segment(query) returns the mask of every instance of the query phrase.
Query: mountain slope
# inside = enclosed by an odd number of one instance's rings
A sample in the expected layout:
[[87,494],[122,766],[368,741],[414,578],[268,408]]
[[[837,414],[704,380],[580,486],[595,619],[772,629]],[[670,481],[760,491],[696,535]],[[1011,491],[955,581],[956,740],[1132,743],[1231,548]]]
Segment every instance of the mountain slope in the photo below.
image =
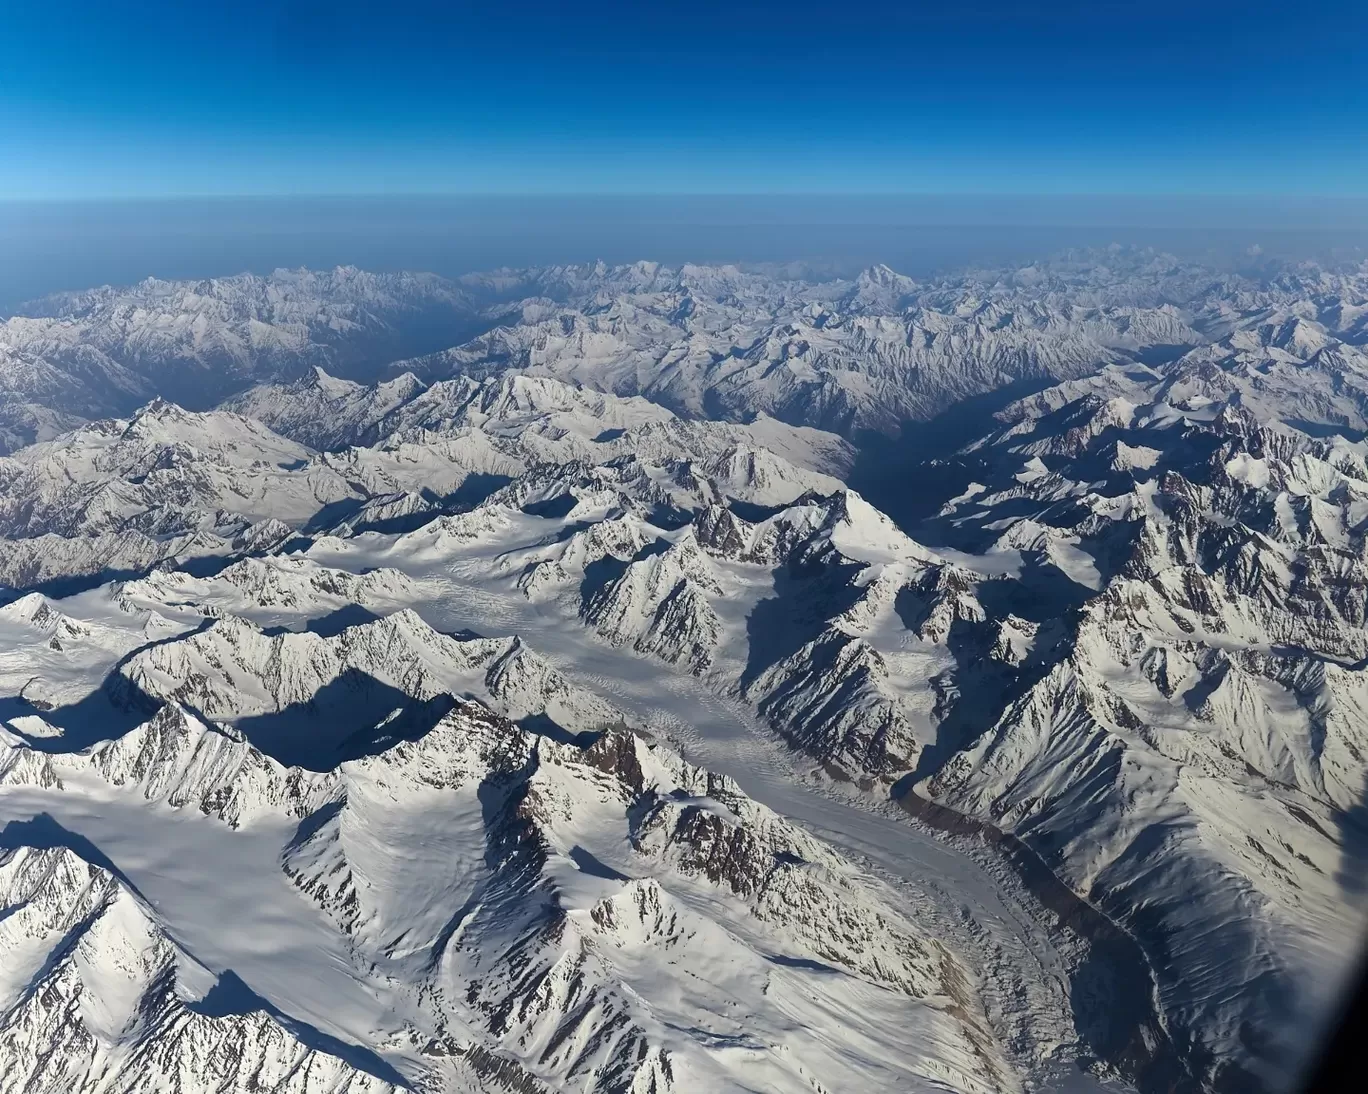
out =
[[369,376],[389,359],[459,341],[489,325],[480,315],[489,302],[473,290],[427,274],[373,274],[346,266],[329,271],[279,270],[263,278],[252,274],[172,283],[151,278],[135,286],[59,294],[24,306],[25,313],[0,322],[0,375],[6,394],[0,421],[11,438],[7,450],[47,436],[46,410],[92,419],[126,414],[155,394],[203,410],[222,397],[259,380],[298,375],[313,365]]
[[1063,640],[1048,657],[1028,656],[1026,676],[995,722],[919,785],[919,792],[1018,835],[1079,893],[1127,925],[1163,960],[1161,986],[1175,1017],[1209,1046],[1215,1079],[1238,1085],[1238,1055],[1269,1083],[1285,1082],[1291,1045],[1278,1039],[1289,1005],[1305,1015],[1332,1003],[1337,954],[1355,944],[1360,918],[1348,910],[1362,842],[1349,819],[1362,800],[1368,723],[1362,585],[1361,511],[1368,487],[1361,443],[1311,438],[1243,410],[1238,376],[1220,405],[1195,394],[1181,401],[1172,374],[1153,380],[1145,403],[1087,395],[1037,418],[1032,411],[975,450],[1002,477],[951,502],[941,519],[961,530],[991,528],[998,544],[1058,558],[1078,581],[1085,566],[1101,590],[1072,611]]
[[[326,1040],[359,1071],[307,1057],[295,1066],[323,1089],[387,1090],[384,1079],[419,1090],[546,1089],[585,1083],[604,1091],[714,1089],[833,1089],[854,1073],[875,1089],[932,1089],[946,1079],[965,1091],[1012,1089],[962,969],[839,856],[744,797],[734,784],[682,763],[659,745],[618,730],[586,748],[533,736],[475,704],[458,703],[426,732],[317,774],[281,767],[230,730],[212,728],[172,704],[133,732],[84,754],[35,755],[16,743],[1,775],[10,803],[43,800],[51,816],[64,816],[63,797],[99,778],[115,793],[150,799],[158,825],[180,825],[155,802],[239,825],[247,844],[282,840],[278,866],[302,910],[312,903],[354,975],[391,995],[390,1015],[372,1047]],[[131,945],[91,927],[81,944],[103,968],[134,947],[146,980],[209,979],[184,955],[179,967],[145,912]],[[298,1029],[306,995],[264,997],[247,968],[239,979],[219,970],[216,992],[254,1001],[252,1019]],[[59,1018],[40,1007],[52,994],[29,991],[19,1003],[35,1013],[30,1043],[49,1036],[97,1041],[104,1032],[88,1010]],[[202,1050],[200,1024],[172,1009],[154,1038],[157,1072]],[[248,1026],[235,1068],[269,1075],[289,1039]],[[820,1015],[838,1016],[850,1033],[840,1047],[802,1030]],[[29,1090],[53,1089],[53,1065],[38,1060]],[[100,900],[131,901],[103,878]],[[33,820],[4,829],[11,842],[39,824]],[[314,974],[306,964],[294,970],[304,992]],[[193,1014],[216,1011],[212,990]],[[99,1004],[108,1011],[110,989],[99,985]],[[122,1043],[140,1046],[138,1031],[127,1031]],[[63,851],[69,872],[83,870]]]

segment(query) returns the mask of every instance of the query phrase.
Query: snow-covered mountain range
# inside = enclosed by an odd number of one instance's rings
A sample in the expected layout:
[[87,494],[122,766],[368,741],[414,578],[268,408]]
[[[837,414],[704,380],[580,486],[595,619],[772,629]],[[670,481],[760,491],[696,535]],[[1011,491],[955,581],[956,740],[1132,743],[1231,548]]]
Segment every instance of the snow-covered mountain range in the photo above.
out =
[[156,395],[168,398],[201,410],[229,393],[258,381],[301,374],[315,365],[364,376],[415,347],[447,345],[489,325],[483,313],[496,304],[497,294],[479,295],[445,279],[425,274],[380,275],[342,266],[326,272],[278,270],[267,278],[248,275],[180,283],[150,279],[128,289],[109,287],[62,294],[36,301],[0,324],[0,436],[6,448],[48,437],[80,420],[127,413]]
[[[1115,251],[916,282],[879,266],[849,280],[802,280],[731,268],[587,265],[443,279],[342,270],[96,290],[52,299],[0,328],[8,454],[0,467],[0,1073],[16,1091],[753,1091],[1118,1089],[1277,1092],[1293,1083],[1365,926],[1368,823],[1368,270],[1285,265],[1233,275],[1146,252]],[[944,411],[969,435],[936,447]],[[410,355],[447,332],[451,348]]]
[[[685,416],[747,420],[756,413],[849,435],[868,429],[894,434],[903,420],[928,418],[959,401],[1015,382],[1039,384],[1079,376],[1116,361],[1168,359],[1194,349],[1194,361],[1285,364],[1321,353],[1329,366],[1344,352],[1354,358],[1368,333],[1364,272],[1292,265],[1249,276],[1216,271],[1149,252],[1119,250],[1007,270],[974,270],[918,282],[879,265],[851,279],[800,279],[733,267],[573,266],[501,271],[448,280],[428,275],[377,275],[346,267],[327,272],[291,271],[189,282],[160,282],[63,294],[36,302],[0,325],[0,416],[7,448],[46,438],[85,419],[125,414],[157,394],[198,410],[252,383],[296,380],[315,368],[358,381],[398,380],[336,425],[300,418],[327,445],[358,440],[415,386],[409,374],[424,382],[499,374],[511,368],[619,395],[642,395]],[[1362,414],[1352,393],[1335,408],[1340,416]],[[437,352],[399,360],[422,344]]]

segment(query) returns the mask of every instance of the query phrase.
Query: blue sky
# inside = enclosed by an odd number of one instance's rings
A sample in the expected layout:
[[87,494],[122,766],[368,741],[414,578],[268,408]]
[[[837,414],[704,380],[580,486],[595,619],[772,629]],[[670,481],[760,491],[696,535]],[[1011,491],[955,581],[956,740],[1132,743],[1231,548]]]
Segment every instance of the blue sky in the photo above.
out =
[[746,0],[593,4],[282,0],[210,4],[141,0],[18,0],[5,6],[0,73],[0,198],[156,197],[182,195],[451,193],[1011,193],[1368,195],[1368,4],[1150,0],[988,0],[761,4]]

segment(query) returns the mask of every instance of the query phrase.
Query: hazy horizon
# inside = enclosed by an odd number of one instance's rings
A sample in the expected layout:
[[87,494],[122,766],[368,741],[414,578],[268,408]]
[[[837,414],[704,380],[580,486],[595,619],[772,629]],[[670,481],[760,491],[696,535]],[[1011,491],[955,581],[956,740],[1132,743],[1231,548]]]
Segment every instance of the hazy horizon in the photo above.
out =
[[921,277],[967,265],[1029,262],[1067,249],[1118,244],[1155,248],[1221,265],[1247,263],[1255,257],[1360,261],[1368,256],[1368,199],[1214,198],[1095,195],[826,195],[671,195],[259,197],[89,201],[0,202],[0,244],[8,258],[0,267],[0,314],[10,314],[24,302],[53,292],[135,282],[149,276],[174,279],[268,272],[281,267],[353,265],[381,271],[421,270],[452,276],[477,270],[597,260],[721,263],[808,263],[842,274],[878,262]]

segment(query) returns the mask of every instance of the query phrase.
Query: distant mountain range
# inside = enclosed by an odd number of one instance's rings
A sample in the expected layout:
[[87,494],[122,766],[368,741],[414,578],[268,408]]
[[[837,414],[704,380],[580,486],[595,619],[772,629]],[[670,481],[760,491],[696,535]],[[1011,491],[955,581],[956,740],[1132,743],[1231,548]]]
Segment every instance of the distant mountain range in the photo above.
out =
[[[46,298],[0,325],[0,364],[6,442],[11,449],[91,418],[127,414],[155,394],[198,410],[253,383],[297,380],[315,366],[344,378],[370,383],[411,373],[425,382],[522,370],[618,395],[643,395],[687,417],[742,419],[754,413],[850,435],[865,428],[893,434],[904,420],[924,420],[961,400],[1017,381],[1050,382],[1083,376],[1108,363],[1168,360],[1192,349],[1193,361],[1242,370],[1346,354],[1358,369],[1368,331],[1362,272],[1291,267],[1259,280],[1215,272],[1149,252],[1119,252],[1008,271],[976,271],[921,283],[876,266],[853,280],[802,281],[728,267],[594,266],[505,271],[451,281],[428,275],[378,275],[348,268],[170,283],[150,280],[126,290],[107,288]],[[1346,398],[1334,410],[1350,424],[1364,416],[1361,405]],[[438,351],[402,360],[425,343]]]

